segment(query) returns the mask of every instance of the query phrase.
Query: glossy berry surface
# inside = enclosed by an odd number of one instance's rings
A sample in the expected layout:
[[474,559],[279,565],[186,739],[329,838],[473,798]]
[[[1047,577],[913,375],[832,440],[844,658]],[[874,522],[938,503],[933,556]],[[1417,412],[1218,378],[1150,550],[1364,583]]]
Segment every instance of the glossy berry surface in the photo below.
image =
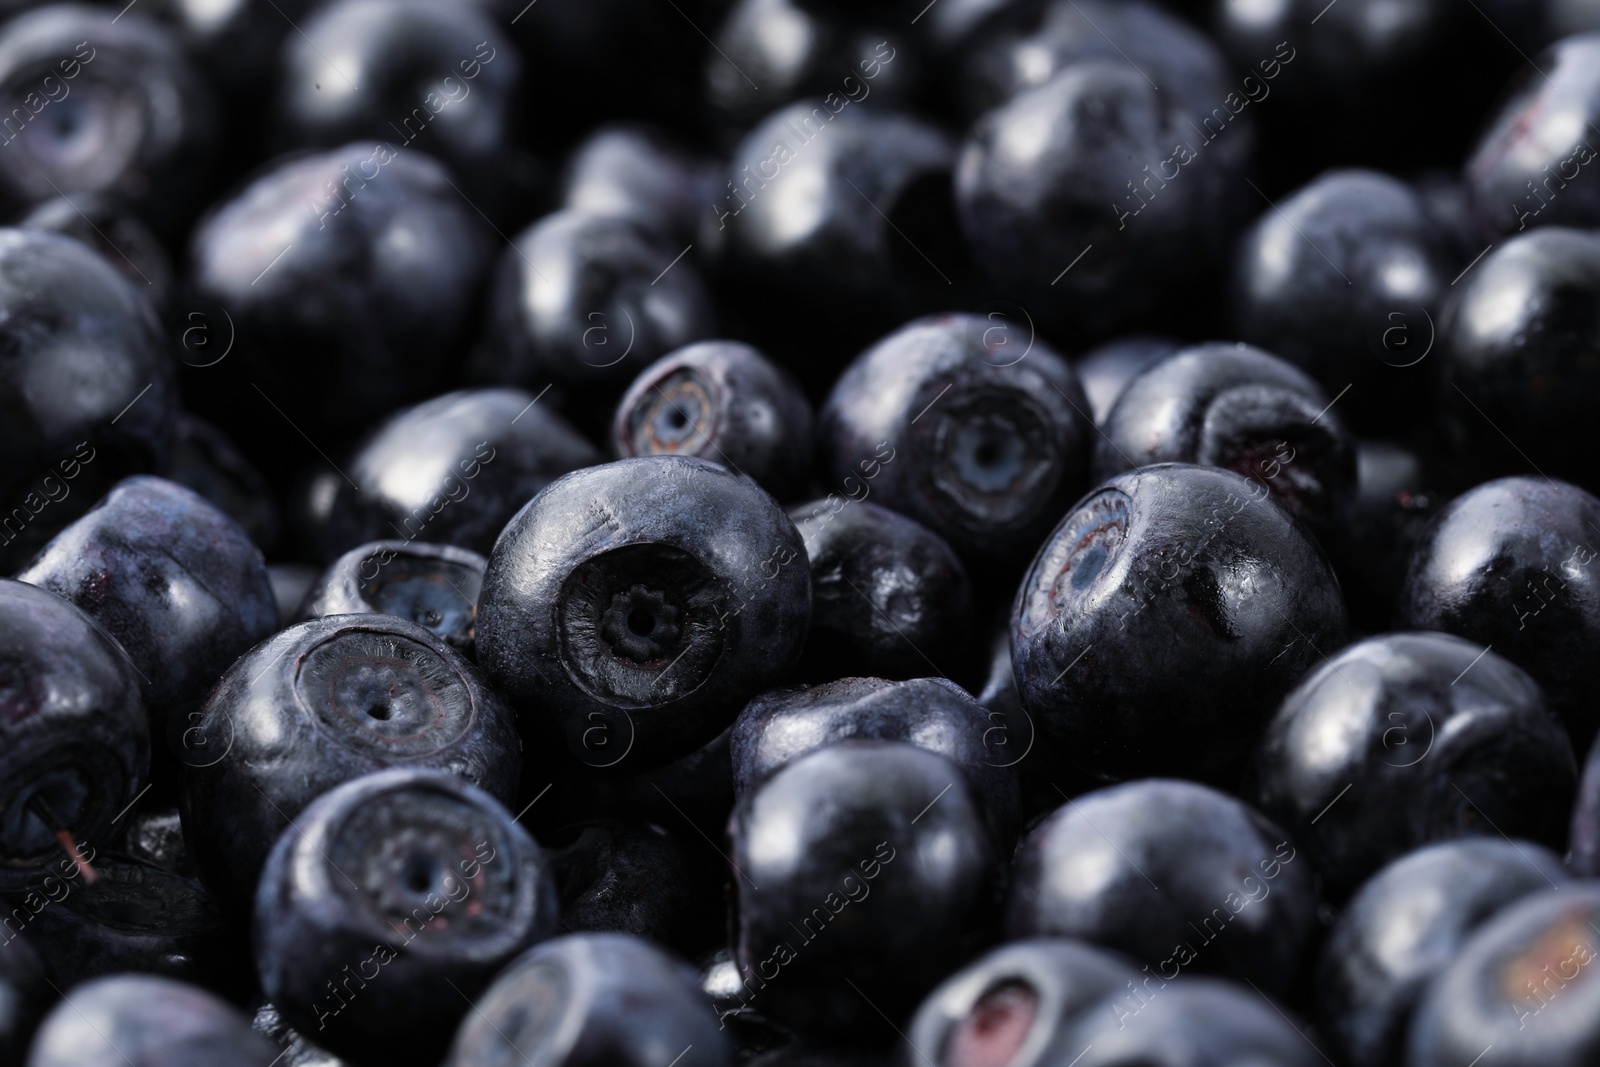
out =
[[1516,901],[1568,880],[1557,855],[1535,844],[1494,838],[1442,842],[1414,851],[1387,866],[1365,884],[1332,929],[1319,960],[1315,1006],[1319,1030],[1349,1062],[1383,1064],[1401,1063],[1406,1025],[1429,981],[1454,958],[1476,929]]
[[1012,556],[1035,544],[1064,506],[1082,490],[1091,444],[1087,402],[1068,364],[1041,342],[1020,354],[1008,328],[976,315],[942,315],[912,321],[863,352],[839,377],[821,414],[819,429],[825,469],[836,491],[860,500],[874,494],[876,502],[930,526],[964,554],[980,557]]
[[300,614],[305,620],[343,614],[377,613],[402,617],[428,630],[470,657],[473,647],[477,601],[487,560],[476,553],[448,545],[393,540],[372,542],[352,549],[329,566],[304,594]]
[[1304,845],[1331,898],[1341,899],[1385,863],[1429,842],[1463,836],[1509,834],[1560,846],[1577,781],[1570,743],[1530,675],[1493,652],[1446,634],[1415,633],[1380,636],[1352,645],[1312,672],[1289,694],[1264,733],[1254,766],[1256,803]]
[[185,766],[181,809],[189,845],[206,884],[231,909],[248,908],[273,841],[319,794],[362,774],[397,766],[447,770],[506,802],[512,801],[522,763],[513,715],[476,670],[437,636],[411,622],[388,615],[338,615],[312,620],[287,628],[239,659],[177,738],[178,753]]
[[138,11],[124,18],[91,5],[50,3],[10,21],[0,35],[0,97],[15,102],[0,138],[8,149],[0,163],[0,187],[15,202],[29,204],[55,196],[89,193],[115,195],[130,204],[150,223],[169,232],[195,215],[194,194],[202,189],[217,152],[217,102],[170,30]]
[[800,494],[809,476],[813,457],[813,416],[808,401],[792,376],[747,344],[707,340],[676,350],[646,368],[623,395],[611,425],[611,443],[618,456],[687,455],[717,462],[749,476],[782,502]]
[[1135,335],[1108,341],[1083,354],[1074,361],[1074,367],[1090,405],[1090,413],[1097,425],[1103,424],[1121,393],[1130,381],[1144,370],[1184,347],[1177,339],[1153,335]]
[[478,606],[477,659],[493,685],[517,707],[525,734],[542,746],[563,746],[569,758],[593,769],[639,772],[685,755],[729,724],[745,701],[783,676],[797,660],[811,610],[810,572],[799,535],[773,499],[749,480],[717,464],[686,457],[662,456],[625,460],[577,471],[554,482],[513,517],[491,555]]
[[1375,171],[1337,170],[1325,174],[1274,207],[1268,207],[1242,240],[1233,278],[1233,318],[1240,336],[1294,362],[1316,378],[1331,397],[1350,387],[1342,408],[1354,420],[1388,426],[1415,409],[1428,387],[1431,368],[1422,365],[1435,333],[1430,325],[1457,270],[1446,234],[1427,214],[1422,198],[1403,182]]
[[135,672],[120,646],[84,612],[52,593],[11,579],[0,579],[0,680],[0,738],[0,813],[1,887],[18,892],[52,874],[76,876],[82,869],[66,847],[69,840],[102,849],[110,841],[113,819],[146,787],[152,742]]
[[730,823],[733,867],[739,876],[737,959],[744,989],[740,1002],[811,1040],[886,1045],[894,1035],[868,1001],[894,1016],[907,1012],[934,983],[983,943],[995,854],[979,806],[956,764],[917,746],[892,741],[849,740],[827,746],[787,764],[741,802]]
[[166,460],[173,441],[177,402],[176,364],[167,350],[154,307],[117,270],[78,241],[36,231],[0,230],[0,334],[5,340],[0,370],[6,417],[0,421],[0,487],[6,511],[0,522],[0,557],[9,573],[24,564],[53,534],[93,505],[109,488],[126,475],[153,470]]
[[1099,482],[1129,470],[1167,461],[1227,468],[1266,487],[1280,504],[1324,538],[1341,526],[1355,482],[1354,443],[1323,391],[1297,369],[1265,351],[1246,345],[1209,344],[1186,348],[1150,366],[1127,384],[1101,424],[1092,462],[1092,479]]
[[509,139],[510,113],[520,77],[521,59],[488,12],[468,3],[448,9],[415,0],[341,0],[323,6],[287,39],[279,84],[278,117],[284,141],[297,147],[336,147],[352,141],[375,139],[391,143],[398,150],[416,149],[448,163],[465,196],[487,213],[498,214]]
[[[268,169],[212,211],[192,236],[190,252],[193,291],[227,309],[237,335],[237,357],[252,377],[236,386],[241,397],[258,406],[264,397],[293,418],[308,420],[312,429],[348,429],[429,391],[450,356],[462,357],[491,250],[488,227],[452,186],[445,167],[420,153],[399,151],[386,142],[358,141],[328,151],[285,160]],[[305,374],[316,374],[325,386],[309,394],[295,387]]]
[[150,1067],[162,1064],[230,1063],[245,1067],[271,1067],[276,1050],[250,1027],[250,1018],[225,1001],[191,985],[154,976],[130,974],[108,977],[74,989],[71,998],[56,1005],[41,1027],[28,1060],[30,1067],[108,1067],[114,1065]]
[[85,515],[55,537],[17,578],[55,593],[81,608],[116,638],[139,676],[145,706],[151,715],[153,736],[163,738],[169,721],[182,720],[199,707],[214,684],[238,657],[277,628],[276,610],[261,553],[236,522],[196,494],[165,479],[139,476],[121,482]]
[[398,768],[357,778],[320,796],[277,841],[263,873],[255,904],[255,956],[263,991],[289,1022],[335,1052],[362,1058],[382,1049],[393,1055],[441,1057],[468,1003],[515,955],[558,932],[556,882],[542,850],[494,798],[447,771]]
[[1585,752],[1600,725],[1600,709],[1594,702],[1591,647],[1600,641],[1600,574],[1591,562],[1600,539],[1593,526],[1600,521],[1600,500],[1573,485],[1532,477],[1515,477],[1488,482],[1459,496],[1445,507],[1413,548],[1397,612],[1403,626],[1444,631],[1487,646],[1527,671],[1540,686],[1550,709],[1558,714],[1570,734],[1575,752]]
[[1157,984],[1178,979],[1187,969],[1252,981],[1267,988],[1284,989],[1295,979],[1315,921],[1316,897],[1312,866],[1285,832],[1262,815],[1229,796],[1197,784],[1173,780],[1149,779],[1088,793],[1062,807],[1034,829],[1020,847],[1005,920],[1011,937],[1074,937],[1124,952],[1144,966],[1141,978],[1155,973]]
[[1524,898],[1501,911],[1475,933],[1424,994],[1409,1031],[1405,1061],[1408,1067],[1432,1067],[1452,1062],[1470,1047],[1493,1067],[1545,1064],[1566,1067],[1591,1061],[1600,1047],[1600,1023],[1596,1011],[1600,990],[1592,978],[1597,939],[1592,924],[1600,914],[1600,891],[1592,881],[1566,887],[1548,888]]
[[1595,69],[1600,57],[1600,35],[1588,33],[1562,39],[1541,57],[1542,77],[1520,79],[1487,126],[1465,169],[1474,220],[1486,237],[1515,235],[1537,226],[1592,227],[1600,218],[1600,194],[1578,179],[1586,166],[1596,160],[1594,137],[1586,124],[1600,117],[1600,82]]
[[1093,774],[1118,777],[1164,774],[1235,784],[1255,739],[1281,699],[1311,665],[1344,643],[1346,620],[1338,583],[1312,537],[1260,484],[1230,471],[1165,463],[1117,476],[1079,502],[1041,548],[1017,594],[1011,622],[1013,670],[1022,706],[1071,761]]
[[1552,226],[1517,234],[1496,245],[1454,289],[1439,318],[1438,404],[1448,443],[1479,478],[1539,470],[1554,478],[1569,478],[1588,486],[1600,486],[1600,471],[1576,434],[1600,391],[1600,377],[1589,357],[1600,334],[1600,306],[1594,295],[1600,287],[1600,238],[1588,231]]
[[1219,261],[1240,219],[1248,190],[1241,177],[1253,143],[1248,118],[1236,121],[1228,108],[1220,121],[1202,110],[1205,105],[1167,93],[1122,60],[1094,59],[1064,66],[1053,79],[1018,93],[973,124],[955,170],[956,203],[963,232],[988,277],[1054,320],[1097,335],[1136,326]]
[[496,265],[489,307],[490,345],[475,356],[474,375],[483,382],[540,390],[553,381],[568,389],[617,386],[662,355],[715,334],[715,312],[693,262],[674,262],[675,251],[656,235],[626,218],[567,211],[550,214],[517,236]]
[[465,1017],[442,1067],[488,1067],[531,1055],[575,1067],[649,1067],[662,1057],[679,1056],[682,1067],[730,1067],[733,1055],[691,968],[639,938],[619,933],[583,933],[559,937],[533,948],[508,966],[478,1000],[477,1010]]
[[599,462],[600,453],[547,404],[541,406],[536,395],[512,388],[458,390],[401,410],[380,423],[357,447],[347,470],[349,480],[338,480],[320,548],[335,556],[365,541],[391,538],[454,545],[487,555],[503,526],[527,500],[560,475]]
[[972,697],[946,679],[926,677],[905,681],[849,677],[811,687],[782,687],[762,694],[748,704],[734,723],[730,743],[736,797],[747,798],[783,767],[813,751],[847,740],[902,741],[946,757],[960,767],[985,814],[998,846],[1009,844],[1021,812],[1017,783],[1006,752],[992,729],[993,719]]
[[867,500],[861,502],[833,496],[794,506],[789,511],[805,544],[812,571],[813,605],[811,626],[799,675],[829,680],[854,674],[889,679],[925,678],[948,671],[964,679],[971,672],[974,596],[967,570],[951,545],[920,523]]

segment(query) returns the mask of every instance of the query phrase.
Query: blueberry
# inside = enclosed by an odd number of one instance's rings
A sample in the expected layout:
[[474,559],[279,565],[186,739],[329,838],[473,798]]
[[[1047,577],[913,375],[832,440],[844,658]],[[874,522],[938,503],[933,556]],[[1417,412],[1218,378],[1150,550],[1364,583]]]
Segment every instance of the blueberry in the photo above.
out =
[[1439,406],[1453,458],[1476,474],[1475,479],[1536,469],[1558,478],[1571,478],[1587,486],[1600,487],[1600,467],[1587,447],[1584,427],[1600,391],[1600,369],[1588,357],[1600,341],[1600,234],[1551,226],[1497,243],[1454,287],[1439,321]]
[[1590,748],[1579,783],[1578,798],[1573,810],[1570,828],[1568,864],[1574,872],[1585,877],[1600,877],[1600,741]]
[[400,151],[413,148],[447,163],[461,195],[490,215],[497,215],[506,167],[511,107],[522,67],[516,51],[488,14],[470,3],[442,6],[418,0],[337,0],[321,6],[287,38],[278,88],[277,116],[284,140],[292,145],[329,148],[372,137]]
[[990,716],[971,696],[946,679],[925,677],[896,683],[877,678],[846,678],[813,687],[782,687],[763,694],[746,706],[734,724],[730,747],[737,798],[747,798],[782,768],[813,751],[845,740],[876,740],[906,742],[948,758],[961,769],[976,801],[981,805],[998,851],[1009,847],[1017,829],[1020,804],[1015,772],[1003,762],[1009,754],[999,747]]
[[[712,207],[718,232],[726,230],[722,274],[765,349],[784,354],[809,382],[825,383],[838,369],[828,354],[860,345],[918,312],[949,306],[954,288],[966,285],[965,259],[952,209],[950,183],[956,148],[944,131],[924,121],[886,108],[852,104],[842,78],[837,91],[796,101],[771,113],[748,133],[734,153]],[[899,61],[891,44],[880,51],[890,66]],[[870,91],[872,82],[856,82],[858,97]]]
[[704,61],[705,98],[726,125],[742,131],[777,108],[798,98],[832,92],[841,109],[877,94],[877,100],[901,106],[911,102],[919,88],[920,72],[903,31],[887,28],[894,11],[872,11],[869,4],[839,5],[830,11],[826,5],[797,0],[734,0],[715,36],[716,52],[707,54]]
[[1447,498],[1440,490],[1438,460],[1397,442],[1369,439],[1356,441],[1356,485],[1347,540],[1337,566],[1354,628],[1378,632],[1389,628],[1412,550]]
[[1103,425],[1118,397],[1130,381],[1144,370],[1184,347],[1183,343],[1171,338],[1154,335],[1131,335],[1106,342],[1077,358],[1073,365],[1090,405],[1090,411],[1096,424]]
[[335,556],[366,541],[395,537],[450,544],[487,554],[503,526],[525,502],[561,474],[601,461],[599,452],[560,415],[518,388],[461,390],[440,396],[395,413],[366,436],[346,468],[349,478],[333,482],[323,548]]
[[1174,987],[1147,992],[1143,986],[1102,1002],[1088,1012],[1062,1043],[1063,1049],[1077,1047],[1080,1067],[1238,1067],[1245,1064],[1270,1064],[1281,1067],[1326,1067],[1327,1061],[1316,1045],[1263,991],[1219,979],[1195,976]]
[[92,880],[91,855],[109,846],[114,820],[144,790],[150,757],[149,723],[139,696],[138,679],[122,648],[84,612],[50,592],[10,579],[0,579],[0,762],[0,856],[0,891],[25,891],[47,878]]
[[36,231],[0,230],[0,396],[5,396],[7,414],[0,427],[0,570],[10,573],[27,561],[53,534],[79,516],[125,475],[154,469],[165,461],[173,442],[177,402],[175,366],[152,305],[110,265],[77,241]]
[[1344,644],[1346,619],[1337,581],[1312,537],[1258,483],[1226,470],[1164,463],[1117,476],[1080,501],[1044,543],[1018,593],[1012,619],[1013,668],[1022,706],[1070,762],[1091,773],[1115,777],[1163,774],[1234,784],[1253,743],[1280,700],[1311,666]]
[[[212,211],[192,235],[190,251],[194,295],[226,309],[236,342],[232,357],[217,369],[234,372],[239,406],[266,413],[276,434],[284,428],[280,411],[314,439],[364,426],[372,417],[426,394],[450,359],[465,356],[468,331],[475,328],[479,290],[491,253],[489,228],[451,184],[446,168],[426,156],[381,142],[360,141],[325,152],[277,161]],[[259,447],[252,454],[266,468],[269,457]],[[312,377],[320,383],[316,391],[303,388]]]
[[794,1045],[794,1036],[765,1018],[754,1008],[740,1006],[745,992],[738,966],[730,949],[720,948],[709,957],[702,968],[702,991],[709,998],[720,1021],[719,1028],[727,1033],[739,1060],[745,1062],[761,1053],[779,1051]]
[[639,938],[619,933],[585,933],[560,937],[535,947],[505,968],[465,1017],[443,1067],[499,1067],[527,1061],[568,1067],[651,1067],[677,1058],[678,1067],[732,1067],[732,1054],[691,968]]
[[725,914],[720,891],[721,860],[716,861],[715,878],[707,878],[704,868],[676,836],[650,822],[608,818],[585,820],[543,837],[561,897],[562,932],[617,931],[645,938],[689,957],[717,943],[724,935]]
[[1405,183],[1375,171],[1346,169],[1327,172],[1263,212],[1242,240],[1233,268],[1232,316],[1241,339],[1266,347],[1308,371],[1331,396],[1350,389],[1342,407],[1359,423],[1387,428],[1426,402],[1433,364],[1423,363],[1435,334],[1431,322],[1458,268],[1446,235],[1428,216],[1421,198]]
[[0,187],[8,197],[25,204],[82,193],[109,194],[122,198],[153,226],[168,233],[191,219],[213,162],[219,115],[207,86],[170,31],[137,11],[119,15],[87,4],[51,4],[14,18],[0,34],[0,96],[16,103],[0,136],[9,148],[0,164]]
[[32,1035],[53,999],[53,991],[49,989],[45,969],[38,955],[26,943],[12,940],[0,948],[0,1063],[7,1067],[22,1067]]
[[669,239],[700,244],[707,233],[715,233],[706,206],[715,200],[717,167],[657,127],[627,122],[612,122],[597,128],[576,148],[567,163],[563,179],[562,207],[583,213],[626,218]]
[[449,770],[508,804],[514,798],[521,762],[513,715],[471,666],[435,635],[410,622],[387,615],[341,615],[312,620],[285,629],[241,657],[222,678],[204,707],[173,740],[185,767],[180,810],[194,859],[206,884],[230,912],[249,907],[272,841],[319,795],[352,778],[391,766]]
[[1251,5],[1250,0],[1220,0],[1215,6],[1217,36],[1235,60],[1246,67],[1261,61],[1260,71],[1269,81],[1297,63],[1281,85],[1297,95],[1344,93],[1348,100],[1383,76],[1418,64],[1440,33],[1450,9],[1434,0],[1359,0],[1342,11],[1322,9],[1315,0],[1286,0],[1268,7]]
[[813,600],[812,624],[799,673],[823,682],[852,674],[891,679],[921,678],[948,673],[966,681],[975,659],[972,640],[974,597],[966,569],[947,542],[922,524],[868,501],[859,504],[835,497],[794,506],[789,512],[804,539],[812,570]]
[[121,855],[147,865],[191,878],[196,876],[183,834],[180,815],[175,805],[152,807],[146,805],[127,814],[120,828],[115,850]]
[[820,435],[826,473],[853,500],[873,495],[877,502],[927,525],[966,556],[992,560],[1018,556],[1034,547],[1063,509],[1083,488],[1091,441],[1087,401],[1069,365],[1040,341],[1017,353],[1006,328],[978,315],[944,315],[912,321],[863,352],[837,380],[820,417]]
[[276,1067],[349,1067],[348,1062],[318,1047],[297,1031],[290,1027],[276,1007],[269,1002],[261,1002],[255,1012],[251,1025],[255,1031],[276,1044],[282,1050]]
[[74,989],[51,1011],[38,1032],[28,1060],[30,1067],[182,1067],[189,1065],[225,1063],[239,1067],[271,1067],[276,1052],[271,1043],[252,1030],[249,1018],[232,1005],[186,983],[149,975],[126,974],[103,978]]
[[[160,0],[152,7],[159,18],[176,30],[190,54],[224,95],[224,100],[229,106],[257,109],[264,103],[268,80],[276,68],[281,43],[314,5],[313,0],[167,0]],[[260,130],[251,129],[250,136],[259,140]]]
[[1580,179],[1584,168],[1597,158],[1593,132],[1587,125],[1600,119],[1600,35],[1588,33],[1560,40],[1539,57],[1539,77],[1518,77],[1485,129],[1465,169],[1474,218],[1487,238],[1498,238],[1541,226],[1593,227],[1600,222],[1600,196],[1593,183]]
[[810,572],[799,535],[776,503],[750,480],[713,463],[687,457],[659,456],[624,460],[574,472],[551,484],[516,514],[496,544],[483,583],[478,615],[477,653],[487,677],[519,710],[524,732],[540,744],[565,743],[570,758],[591,768],[636,772],[666,763],[705,743],[732,720],[745,701],[784,676],[799,656],[811,610]]
[[1006,919],[1012,938],[1053,936],[1079,938],[1127,953],[1144,965],[1145,982],[1173,982],[1188,968],[1253,982],[1280,991],[1289,987],[1298,974],[1315,923],[1317,899],[1312,867],[1286,833],[1255,810],[1231,797],[1196,783],[1148,779],[1090,793],[1060,808],[1034,830],[1019,849]]
[[738,1000],[811,1041],[867,1047],[892,1042],[895,1033],[885,1021],[904,1017],[935,984],[983,945],[991,909],[994,857],[982,811],[960,767],[928,750],[900,742],[861,740],[831,744],[787,763],[740,804],[729,826],[738,897],[737,957],[744,988]]
[[620,457],[652,455],[687,455],[718,462],[752,478],[780,500],[792,500],[803,492],[811,471],[813,452],[813,418],[810,405],[794,378],[754,348],[736,341],[693,343],[666,356],[644,369],[620,400],[611,427],[612,446]]
[[1009,100],[1021,92],[1039,86],[1064,69],[1093,59],[1128,63],[1151,78],[1162,90],[1179,100],[1222,102],[1233,86],[1225,60],[1215,44],[1202,33],[1158,5],[1140,0],[1058,0],[990,6],[1004,8],[999,16],[988,21],[963,55],[961,105],[965,114],[972,118]]
[[160,975],[198,985],[233,999],[247,994],[254,984],[244,932],[228,920],[209,893],[193,878],[106,850],[92,850],[87,842],[83,851],[92,862],[94,878],[75,879],[60,873],[37,880],[26,891],[9,895],[3,922],[34,943],[44,956],[57,988],[67,990],[88,979],[126,972]]
[[159,472],[162,476],[197,493],[233,519],[262,551],[269,552],[276,548],[282,523],[273,491],[263,476],[219,428],[185,411],[179,414],[171,457]]
[[989,280],[1038,314],[1095,335],[1137,326],[1158,309],[1170,317],[1187,313],[1179,297],[1196,292],[1221,263],[1250,193],[1243,174],[1254,141],[1247,120],[1219,122],[1201,110],[1208,103],[1174,95],[1179,85],[1169,81],[1165,93],[1121,58],[1072,62],[1044,84],[1023,90],[978,120],[967,137],[954,177],[961,226]]
[[378,772],[344,783],[314,801],[275,843],[257,889],[254,932],[255,958],[264,993],[292,1025],[336,1053],[353,1058],[415,1057],[436,1063],[473,998],[518,954],[558,932],[558,900],[553,870],[539,847],[492,796],[447,772],[407,767]]
[[1382,865],[1428,842],[1468,835],[1506,833],[1560,845],[1577,777],[1570,745],[1530,675],[1496,654],[1452,635],[1420,633],[1377,636],[1351,646],[1309,674],[1285,700],[1262,739],[1255,766],[1254,794],[1261,809],[1281,823],[1307,851],[1332,899],[1342,899]]
[[1477,931],[1422,995],[1409,1030],[1405,1062],[1408,1067],[1442,1067],[1480,1057],[1483,1067],[1572,1067],[1593,1062],[1600,1053],[1600,989],[1593,977],[1598,950],[1595,923],[1600,919],[1600,886],[1586,882],[1531,894],[1503,909]]
[[904,1036],[905,1061],[935,1054],[946,1067],[1041,1067],[1083,1050],[1064,1047],[1064,1040],[1084,1014],[1136,982],[1140,975],[1126,958],[1079,941],[1060,938],[1037,938],[1014,941],[985,955],[947,979],[925,999]]
[[1486,838],[1437,843],[1412,852],[1387,866],[1366,883],[1338,919],[1322,951],[1317,977],[1316,1012],[1318,1030],[1343,1061],[1378,1066],[1400,1064],[1407,1023],[1430,980],[1451,962],[1474,931],[1512,902],[1568,879],[1557,856],[1538,845]]
[[1305,373],[1264,351],[1248,346],[1215,343],[1186,348],[1146,369],[1129,382],[1104,421],[1095,448],[1091,477],[1098,482],[1130,469],[1165,462],[1193,463],[1230,469],[1265,486],[1282,505],[1324,539],[1343,527],[1355,482],[1354,442],[1323,391]]
[[158,309],[166,309],[173,284],[172,267],[168,254],[148,227],[116,197],[96,194],[79,194],[69,198],[63,195],[41,201],[16,224],[18,228],[46,231],[77,239],[96,251],[151,300]]
[[1412,554],[1396,617],[1407,628],[1440,630],[1488,647],[1529,672],[1542,688],[1549,707],[1563,719],[1577,752],[1585,752],[1600,723],[1600,707],[1592,694],[1600,679],[1600,665],[1592,651],[1600,647],[1600,565],[1591,567],[1600,539],[1600,500],[1574,486],[1532,477],[1517,477],[1488,482],[1449,502],[1421,537]]
[[278,624],[280,628],[299,620],[299,610],[312,586],[322,575],[323,569],[304,564],[288,563],[284,564],[269,564],[267,568],[268,577],[278,615]]
[[261,553],[234,520],[192,491],[160,478],[138,476],[122,481],[90,511],[56,536],[16,578],[58,594],[86,612],[118,640],[138,675],[153,737],[164,737],[169,723],[183,723],[236,658],[277,628],[276,608]]
[[679,251],[631,220],[564,210],[548,215],[522,232],[500,256],[493,283],[488,314],[488,342],[479,349],[471,368],[478,381],[541,389],[552,382],[573,390],[619,387],[646,365],[670,351],[715,334],[715,309],[693,262],[673,260]]
[[472,654],[477,602],[487,561],[477,553],[447,545],[394,540],[369,542],[344,554],[316,579],[304,595],[300,615],[304,620],[343,614],[376,613],[402,617],[430,631],[470,658]]

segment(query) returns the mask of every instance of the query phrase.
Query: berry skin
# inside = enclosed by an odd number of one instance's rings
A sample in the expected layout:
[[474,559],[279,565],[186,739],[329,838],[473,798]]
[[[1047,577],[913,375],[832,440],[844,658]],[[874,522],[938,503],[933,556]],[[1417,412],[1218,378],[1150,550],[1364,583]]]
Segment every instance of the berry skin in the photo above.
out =
[[624,460],[576,471],[551,484],[516,514],[496,544],[484,580],[478,611],[477,655],[488,679],[516,708],[529,743],[560,751],[577,764],[614,773],[638,773],[686,755],[727,727],[747,700],[785,676],[799,656],[811,610],[810,571],[798,532],[773,499],[749,480],[719,465],[688,457],[658,456]]
[[1015,558],[1033,547],[1084,485],[1092,435],[1087,402],[1071,368],[1040,340],[1019,354],[1007,328],[981,316],[948,314],[917,319],[867,348],[839,377],[821,413],[819,430],[825,472],[838,490],[857,500],[867,498],[929,526],[969,559]]
[[517,388],[457,390],[396,412],[371,431],[358,446],[347,469],[349,480],[337,479],[319,540],[329,560],[363,542],[391,538],[449,544],[487,555],[506,522],[537,492],[562,474],[600,462],[598,450],[537,396]]
[[487,560],[475,552],[446,545],[391,540],[370,542],[345,553],[315,580],[302,596],[299,619],[358,613],[386,614],[404,618],[434,633],[469,658],[473,652],[477,601]]
[[56,536],[16,578],[60,595],[86,612],[118,640],[139,676],[144,703],[151,716],[152,736],[165,739],[169,723],[184,723],[235,659],[276,629],[277,613],[262,555],[239,524],[196,493],[164,479],[138,475],[121,482],[91,510]]
[[1462,836],[1508,834],[1560,846],[1577,781],[1570,743],[1529,675],[1494,652],[1444,633],[1407,633],[1371,638],[1351,646],[1308,674],[1287,697],[1264,733],[1255,762],[1252,795],[1261,810],[1284,826],[1306,850],[1321,875],[1329,900],[1341,901],[1384,864],[1424,844]]
[[1600,499],[1571,484],[1530,476],[1498,479],[1469,490],[1446,505],[1413,546],[1396,616],[1403,628],[1444,631],[1495,651],[1528,672],[1542,689],[1547,704],[1566,726],[1576,752],[1585,752],[1600,727],[1600,705],[1593,696],[1600,679],[1600,561],[1595,559],[1600,544]]
[[1600,940],[1594,925],[1600,921],[1600,887],[1588,881],[1533,893],[1500,911],[1477,931],[1424,992],[1408,1032],[1405,1067],[1444,1067],[1482,1055],[1482,1067],[1580,1067],[1600,1056],[1600,987],[1595,976]]
[[619,402],[611,429],[612,444],[618,456],[688,455],[723,464],[750,477],[781,501],[792,499],[802,492],[811,472],[813,453],[813,417],[809,404],[793,377],[749,345],[726,340],[692,344],[665,356],[641,372]]
[[690,967],[647,942],[623,933],[585,933],[562,936],[536,946],[505,968],[466,1015],[442,1067],[496,1067],[524,1060],[574,1067],[654,1067],[678,1057],[678,1067],[732,1067],[732,1052]]
[[1318,968],[1315,1005],[1318,1031],[1348,1063],[1399,1064],[1410,1015],[1433,977],[1447,966],[1477,929],[1513,902],[1569,880],[1557,855],[1535,844],[1492,838],[1474,838],[1425,846],[1391,863],[1368,881],[1337,920],[1323,948]]
[[959,766],[914,744],[855,739],[822,747],[785,765],[740,804],[729,825],[738,896],[736,957],[744,986],[739,1001],[811,1042],[870,1047],[892,1043],[895,1035],[878,1011],[893,1019],[909,1013],[925,993],[987,941],[995,857],[981,809]]
[[454,775],[435,770],[396,768],[355,779],[322,794],[275,843],[255,899],[255,958],[264,993],[294,1027],[335,1052],[351,1057],[418,1056],[433,1062],[444,1053],[458,1021],[471,1010],[468,1004],[514,956],[558,932],[556,881],[542,850],[495,799]]
[[1346,618],[1338,583],[1312,536],[1257,483],[1228,470],[1163,463],[1116,476],[1079,502],[1040,549],[1017,595],[1012,617],[1012,665],[1022,707],[1067,760],[1092,774],[1117,778],[1159,775],[1188,777],[1234,787],[1263,725],[1304,672],[1345,643]]
[[0,579],[0,812],[0,890],[24,893],[51,878],[80,877],[82,867],[64,853],[60,833],[69,832],[79,848],[97,852],[109,848],[114,819],[145,789],[150,761],[150,734],[137,677],[124,649],[83,611],[50,592],[10,579]]
[[513,801],[522,764],[514,716],[472,665],[431,632],[393,615],[332,615],[288,627],[238,659],[178,739],[184,774],[180,809],[191,852],[204,882],[231,914],[248,910],[273,841],[321,794],[350,779],[393,766],[451,771],[506,803]]
[[241,1067],[271,1067],[278,1050],[252,1029],[250,1019],[229,1003],[189,984],[149,975],[125,974],[107,977],[73,988],[43,1021],[28,1058],[29,1067],[157,1067],[175,1065],[224,1063]]
[[1088,793],[1062,807],[1036,827],[1019,849],[1005,923],[1011,937],[1073,937],[1129,954],[1159,985],[1191,971],[1221,975],[1279,990],[1288,989],[1299,973],[1315,922],[1317,898],[1312,865],[1284,831],[1247,805],[1203,785],[1173,780],[1145,779]]

